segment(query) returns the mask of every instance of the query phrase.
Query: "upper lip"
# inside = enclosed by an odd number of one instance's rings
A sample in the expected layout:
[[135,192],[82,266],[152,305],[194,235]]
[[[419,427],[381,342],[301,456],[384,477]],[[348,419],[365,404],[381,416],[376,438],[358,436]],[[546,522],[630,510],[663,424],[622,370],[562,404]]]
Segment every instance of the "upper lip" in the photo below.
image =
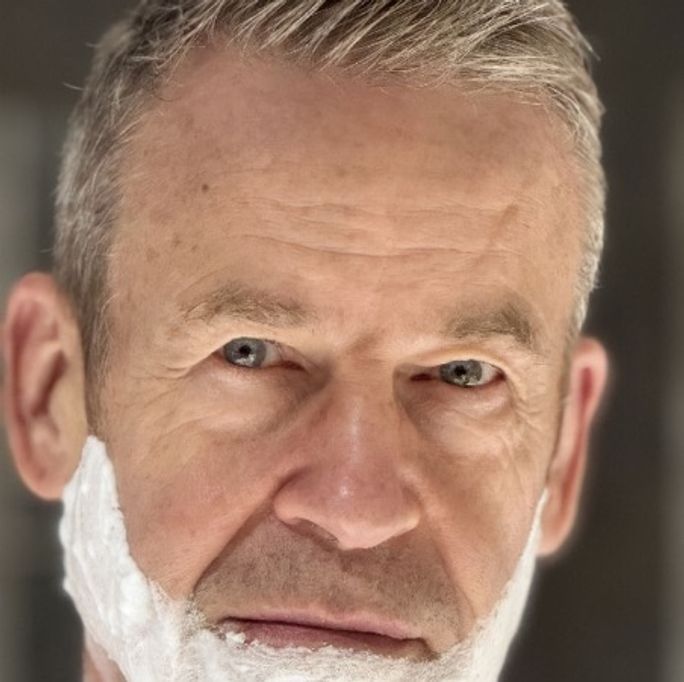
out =
[[401,621],[366,612],[333,613],[317,610],[294,608],[287,608],[278,610],[266,609],[228,616],[225,620],[237,619],[242,620],[256,620],[289,623],[321,628],[362,632],[381,635],[401,640],[418,638],[413,628]]

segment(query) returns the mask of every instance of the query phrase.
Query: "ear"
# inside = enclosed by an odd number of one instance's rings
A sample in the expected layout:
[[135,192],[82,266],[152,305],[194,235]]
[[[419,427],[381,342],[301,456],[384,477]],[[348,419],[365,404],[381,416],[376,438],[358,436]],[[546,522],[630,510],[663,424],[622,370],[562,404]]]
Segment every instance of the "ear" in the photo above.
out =
[[19,475],[30,490],[44,499],[59,499],[63,489],[77,466],[83,444],[87,435],[84,376],[80,335],[71,307],[50,275],[36,272],[27,274],[15,284],[7,300],[6,314],[2,329],[2,352],[4,364],[3,411],[10,449]]
[[606,385],[608,373],[608,359],[606,351],[599,341],[581,336],[576,345],[570,362],[568,388],[561,418],[560,430],[555,452],[550,465],[547,482],[549,495],[542,516],[542,538],[538,552],[539,557],[549,555],[557,551],[567,539],[575,523],[579,499],[585,472],[590,431]]

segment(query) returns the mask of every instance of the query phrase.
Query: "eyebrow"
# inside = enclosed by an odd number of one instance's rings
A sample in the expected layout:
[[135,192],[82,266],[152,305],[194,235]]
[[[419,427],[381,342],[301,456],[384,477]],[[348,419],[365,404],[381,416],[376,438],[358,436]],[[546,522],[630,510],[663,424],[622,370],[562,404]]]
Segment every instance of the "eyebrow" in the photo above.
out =
[[[316,311],[283,294],[278,295],[237,280],[230,280],[198,301],[189,302],[180,308],[182,325],[200,323],[211,326],[225,319],[250,322],[273,328],[299,328],[320,322],[320,317]],[[535,355],[539,354],[537,333],[527,305],[516,296],[493,308],[475,304],[474,311],[464,312],[460,310],[447,316],[447,320],[439,331],[440,335],[448,339],[459,341],[466,339],[483,340],[498,337],[508,337],[522,350]]]
[[469,338],[478,339],[484,339],[494,337],[509,337],[517,346],[530,353],[538,355],[539,351],[538,334],[525,305],[519,300],[510,300],[493,309],[480,310],[474,313],[457,314],[447,322],[441,330],[441,335],[448,338],[459,339]]
[[181,319],[186,323],[200,322],[209,325],[214,324],[218,318],[252,322],[257,324],[279,328],[297,328],[321,320],[317,314],[294,299],[289,299],[283,295],[277,295],[238,281],[230,281],[224,283],[218,288],[200,300],[181,308]]

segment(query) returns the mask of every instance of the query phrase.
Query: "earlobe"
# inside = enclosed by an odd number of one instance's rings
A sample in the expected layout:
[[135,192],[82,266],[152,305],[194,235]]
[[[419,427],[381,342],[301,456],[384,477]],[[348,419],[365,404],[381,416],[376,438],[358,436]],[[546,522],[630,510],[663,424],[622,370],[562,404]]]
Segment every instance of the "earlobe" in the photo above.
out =
[[561,425],[556,449],[550,465],[547,483],[549,495],[542,519],[542,539],[538,552],[541,557],[555,553],[566,541],[575,524],[580,496],[585,475],[589,438],[596,414],[606,387],[608,372],[608,357],[605,349],[599,341],[581,336],[574,350],[571,360],[567,395],[561,418]]
[[58,499],[78,462],[80,446],[86,435],[82,357],[77,325],[52,276],[41,273],[29,273],[16,284],[9,295],[3,329],[4,388],[3,395],[5,422],[11,452],[18,472],[27,487],[37,495],[46,499]]

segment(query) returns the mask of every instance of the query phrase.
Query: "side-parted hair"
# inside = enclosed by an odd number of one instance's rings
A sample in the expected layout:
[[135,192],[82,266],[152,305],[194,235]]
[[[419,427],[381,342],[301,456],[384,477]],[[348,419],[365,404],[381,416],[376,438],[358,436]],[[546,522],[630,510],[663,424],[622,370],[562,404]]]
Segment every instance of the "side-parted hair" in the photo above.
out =
[[108,258],[122,193],[118,169],[127,143],[152,95],[160,89],[186,52],[201,45],[234,46],[246,55],[267,55],[317,71],[332,69],[377,82],[400,82],[408,87],[435,87],[451,83],[514,94],[556,111],[574,142],[576,164],[582,179],[582,199],[585,209],[584,256],[576,284],[576,303],[571,334],[576,335],[584,323],[590,294],[596,285],[604,232],[605,180],[601,162],[600,123],[603,111],[590,70],[591,48],[561,0],[144,0],[107,32],[96,46],[92,68],[69,122],[57,192],[54,275],[74,306],[82,338],[87,380],[101,375],[106,362],[108,339]]

